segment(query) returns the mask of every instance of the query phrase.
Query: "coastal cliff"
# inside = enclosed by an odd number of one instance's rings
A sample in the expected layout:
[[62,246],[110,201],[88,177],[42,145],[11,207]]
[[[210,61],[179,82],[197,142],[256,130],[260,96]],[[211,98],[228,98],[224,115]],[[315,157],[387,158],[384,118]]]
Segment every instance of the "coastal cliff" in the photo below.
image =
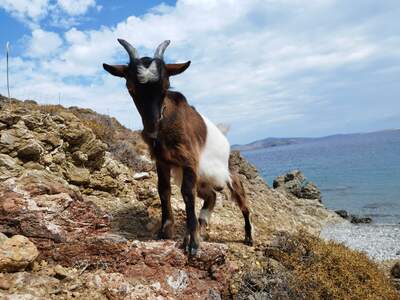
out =
[[[219,194],[215,211],[212,217],[208,240],[201,244],[201,250],[197,257],[188,258],[180,248],[185,221],[185,208],[178,187],[174,186],[171,199],[176,221],[176,235],[174,240],[156,241],[155,236],[160,224],[160,203],[158,198],[156,172],[139,133],[125,128],[114,118],[76,107],[67,108],[57,105],[39,105],[32,101],[2,100],[0,119],[0,297],[10,299],[72,299],[223,299],[227,298],[250,299],[317,299],[326,292],[327,299],[336,299],[347,292],[334,284],[343,276],[347,276],[348,285],[356,286],[353,299],[368,299],[362,295],[385,295],[386,299],[398,299],[398,295],[387,277],[362,254],[349,250],[343,246],[320,241],[316,236],[324,225],[341,221],[340,217],[326,209],[318,197],[307,197],[319,193],[315,186],[309,186],[306,192],[294,193],[284,187],[284,178],[277,179],[277,189],[269,188],[255,168],[237,152],[231,153],[231,163],[242,178],[250,204],[255,232],[255,247],[247,247],[241,243],[244,237],[241,211],[228,199],[226,191]],[[313,268],[320,277],[309,282],[300,276]],[[337,269],[328,271],[318,257],[327,258],[326,264],[336,264]],[[340,278],[329,278],[328,272],[336,272]],[[197,209],[202,205],[198,198]]]

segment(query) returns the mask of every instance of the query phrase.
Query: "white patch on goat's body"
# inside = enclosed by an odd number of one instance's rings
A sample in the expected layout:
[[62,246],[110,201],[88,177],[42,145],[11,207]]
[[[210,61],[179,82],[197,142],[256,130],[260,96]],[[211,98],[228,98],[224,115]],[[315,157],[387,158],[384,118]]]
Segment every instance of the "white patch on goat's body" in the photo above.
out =
[[[206,141],[201,151],[200,155],[198,175],[199,175],[198,181],[209,184],[213,187],[224,187],[226,184],[231,182],[229,168],[229,164],[230,146],[228,140],[217,126],[202,115],[201,116],[207,127],[207,132]],[[180,187],[182,185],[183,173],[182,168],[178,167],[173,167],[171,173],[174,184]]]
[[230,180],[229,163],[230,145],[227,139],[221,131],[210,121],[205,116],[201,115],[207,127],[207,135],[205,144],[200,154],[199,171],[200,181],[208,183],[215,187],[224,187]]
[[148,82],[153,82],[158,80],[159,79],[159,75],[156,62],[154,61],[152,61],[152,62],[148,68],[144,67],[143,65],[139,65],[137,71],[137,76],[140,83],[144,84]]
[[211,212],[210,213],[209,209],[204,209],[202,208],[199,215],[199,219],[201,219],[205,221],[207,225],[208,224],[209,224]]

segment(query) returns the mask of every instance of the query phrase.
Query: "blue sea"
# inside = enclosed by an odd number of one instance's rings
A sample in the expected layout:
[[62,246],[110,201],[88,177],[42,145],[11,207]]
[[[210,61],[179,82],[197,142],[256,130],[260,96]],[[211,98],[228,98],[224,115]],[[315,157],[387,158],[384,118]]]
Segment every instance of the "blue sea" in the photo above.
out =
[[321,190],[323,197],[323,203],[330,209],[344,209],[351,213],[372,217],[373,221],[378,224],[399,224],[400,220],[400,130],[393,130],[366,134],[340,135],[317,139],[304,143],[280,146],[250,151],[242,151],[243,155],[258,168],[266,181],[271,185],[275,177],[293,169],[301,169],[309,181],[314,181]]

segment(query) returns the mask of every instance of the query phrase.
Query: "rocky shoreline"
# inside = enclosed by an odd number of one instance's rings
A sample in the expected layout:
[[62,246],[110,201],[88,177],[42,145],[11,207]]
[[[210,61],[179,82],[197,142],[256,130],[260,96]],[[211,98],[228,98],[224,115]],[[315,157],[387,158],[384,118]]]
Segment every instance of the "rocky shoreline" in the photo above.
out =
[[[245,299],[251,296],[272,299],[285,294],[287,299],[295,299],[313,293],[309,286],[300,288],[299,284],[308,280],[296,279],[309,261],[303,261],[304,253],[313,253],[316,258],[332,247],[332,255],[339,255],[347,263],[347,248],[326,244],[316,237],[324,226],[342,221],[338,215],[327,210],[321,202],[317,188],[298,173],[278,179],[274,189],[267,186],[254,167],[236,152],[231,154],[231,163],[241,176],[250,202],[256,242],[255,248],[242,245],[243,229],[241,214],[234,203],[226,200],[226,193],[219,194],[217,207],[212,219],[208,242],[203,242],[200,255],[189,259],[179,247],[185,223],[184,204],[180,197],[179,188],[174,186],[172,193],[172,204],[177,223],[176,239],[169,241],[155,241],[155,233],[159,227],[160,205],[157,193],[157,178],[140,134],[126,129],[113,118],[97,114],[90,110],[73,107],[68,109],[57,105],[38,106],[34,101],[13,101],[2,104],[0,115],[0,233],[0,297],[6,299]],[[375,281],[360,283],[356,277],[349,284],[357,284],[364,288],[356,291],[361,295],[366,291],[373,295],[387,291],[387,299],[396,299],[394,288],[367,257],[353,254],[367,266],[358,272],[372,272]],[[329,291],[334,296],[341,295],[341,291],[333,288]],[[270,277],[269,284],[259,285]],[[252,277],[261,279],[250,284]],[[287,261],[297,261],[293,266]]]
[[365,252],[369,257],[377,261],[394,260],[400,260],[400,225],[368,224],[362,224],[358,225],[346,223],[343,223],[339,225],[329,225],[322,229],[320,236],[325,239],[336,241],[344,244],[352,249]]

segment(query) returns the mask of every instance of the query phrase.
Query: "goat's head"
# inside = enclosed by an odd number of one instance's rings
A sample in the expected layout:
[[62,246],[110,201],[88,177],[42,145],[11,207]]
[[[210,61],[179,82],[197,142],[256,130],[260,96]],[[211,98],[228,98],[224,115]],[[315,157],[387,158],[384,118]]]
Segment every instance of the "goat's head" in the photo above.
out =
[[166,64],[163,58],[164,52],[170,42],[169,40],[165,41],[158,46],[156,50],[153,58],[147,57],[140,57],[137,50],[133,46],[123,39],[118,39],[118,41],[125,49],[129,55],[130,61],[128,65],[113,65],[103,64],[104,69],[111,74],[115,76],[121,77],[126,79],[126,86],[142,118],[144,129],[144,133],[150,138],[156,138],[158,133],[159,122],[161,118],[163,102],[167,91],[170,85],[168,77],[179,74],[186,70],[189,66],[190,62],[174,64]]

